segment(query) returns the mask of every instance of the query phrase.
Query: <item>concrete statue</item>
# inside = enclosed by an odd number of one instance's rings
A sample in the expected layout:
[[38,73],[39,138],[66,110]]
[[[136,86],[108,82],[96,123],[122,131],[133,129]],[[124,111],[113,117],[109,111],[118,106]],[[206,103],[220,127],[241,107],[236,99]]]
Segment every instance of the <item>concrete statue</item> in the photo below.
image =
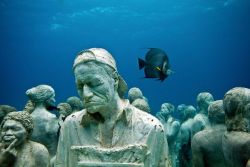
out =
[[74,61],[73,70],[78,92],[83,102],[85,109],[72,114],[67,117],[61,129],[56,159],[56,167],[97,166],[107,167],[122,166],[130,167],[134,166],[157,167],[168,166],[168,160],[167,143],[164,136],[164,132],[162,124],[153,116],[136,108],[129,103],[129,101],[123,98],[127,88],[125,81],[118,73],[115,60],[109,52],[101,48],[91,48],[80,52]]
[[225,112],[225,121],[227,130],[222,138],[222,144],[223,152],[225,159],[227,167],[244,167],[249,166],[250,158],[250,89],[242,87],[237,87],[228,91],[224,96],[223,100],[223,104]]
[[55,94],[54,90],[51,86],[47,85],[39,85],[28,90],[27,89],[26,94],[34,106],[34,109],[31,115],[33,119],[34,123],[34,129],[31,138],[31,140],[38,142],[46,146],[49,152],[51,157],[55,155],[56,153],[58,138],[59,121],[54,114],[51,113],[45,108],[50,105],[53,106],[55,102]]
[[195,134],[192,139],[192,157],[193,167],[226,167],[222,148],[222,137],[224,134],[226,130],[225,123],[225,114],[223,106],[223,102],[222,100],[218,100],[213,102],[209,105],[208,112],[208,117],[211,124],[211,127],[208,129],[206,129]]
[[198,132],[206,128],[209,128],[210,126],[210,124],[208,118],[208,108],[211,102],[215,101],[214,100],[213,95],[208,92],[202,92],[197,95],[196,103],[197,101],[197,110],[198,114],[195,115],[194,120],[194,121],[192,129],[192,136],[196,134]]
[[49,167],[49,154],[47,148],[41,144],[29,140],[32,133],[33,127],[33,122],[31,117],[29,113],[25,112],[10,112],[4,119],[1,125],[0,148],[0,166],[3,167],[24,167],[22,166],[29,167]]

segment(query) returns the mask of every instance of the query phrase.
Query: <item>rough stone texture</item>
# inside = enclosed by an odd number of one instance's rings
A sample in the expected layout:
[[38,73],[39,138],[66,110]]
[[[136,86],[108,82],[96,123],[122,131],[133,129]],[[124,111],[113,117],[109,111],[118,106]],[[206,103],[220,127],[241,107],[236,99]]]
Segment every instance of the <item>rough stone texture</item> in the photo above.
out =
[[208,128],[210,127],[210,123],[208,119],[208,108],[210,104],[210,103],[214,101],[213,96],[208,92],[202,92],[200,93],[199,93],[196,100],[197,104],[197,109],[198,113],[194,118],[194,123],[192,129],[192,136],[196,134],[198,132],[206,128]]
[[82,110],[84,107],[82,102],[81,99],[75,96],[71,96],[73,97],[69,97],[66,102],[70,105],[72,109],[72,113],[75,112]]
[[27,103],[26,103],[24,108],[23,111],[25,111],[31,114],[34,110],[35,108],[35,107],[31,100],[28,100]]
[[0,166],[3,167],[24,167],[22,166],[29,167],[49,167],[49,155],[48,151],[45,146],[39,143],[33,142],[29,140],[30,135],[33,129],[33,124],[31,116],[25,112],[13,112],[8,114],[5,118],[1,127],[2,131],[1,132],[0,155]]
[[227,167],[243,167],[247,166],[250,159],[250,89],[241,87],[237,87],[228,91],[224,96],[223,103],[225,111],[226,117],[226,121],[227,131],[222,138],[222,144],[223,152],[226,162]]
[[[192,129],[194,121],[193,118],[195,114],[195,110],[196,111],[194,107],[190,105],[187,106],[187,105],[182,104],[180,107],[180,116],[183,121],[181,125],[177,139],[177,148],[179,153],[178,157],[178,161],[176,162],[176,166],[181,167],[191,167],[192,165],[192,158],[191,147]],[[179,109],[179,106],[178,107]]]
[[54,114],[51,114],[46,108],[46,106],[53,105],[54,105],[54,98],[55,94],[53,88],[47,85],[40,85],[36,87],[34,87],[26,91],[27,96],[28,96],[33,104],[34,104],[35,108],[31,114],[32,117],[34,122],[34,129],[31,138],[31,140],[38,142],[46,146],[49,152],[51,157],[52,157],[56,154],[58,138],[59,121]]
[[135,99],[132,103],[132,105],[139,109],[148,113],[150,113],[151,109],[150,111],[150,107],[147,101],[143,99]]
[[134,88],[130,88],[128,92],[128,98],[131,104],[134,100],[139,99],[143,99],[143,95],[142,91],[138,88],[136,87],[132,87]]
[[72,114],[73,111],[72,110],[71,106],[67,103],[59,103],[57,106],[58,110],[60,114],[61,117],[61,115],[66,118],[68,116],[71,114]]
[[102,148],[94,146],[74,146],[70,149],[72,149],[72,154],[70,159],[73,163],[77,162],[82,165],[92,164],[92,166],[102,166],[105,162],[105,166],[124,165],[128,166],[133,165],[140,166],[144,166],[144,162],[149,160],[146,159],[150,156],[148,155],[147,154],[147,147],[144,145],[128,145],[124,147],[108,148]]
[[[96,156],[99,150],[107,149],[108,150],[118,150],[122,151],[131,146],[136,154],[139,153],[134,157],[144,157],[148,156],[143,163],[145,167],[158,167],[167,166],[168,160],[167,143],[164,134],[163,126],[155,117],[132,106],[129,101],[123,98],[126,88],[126,83],[118,73],[115,61],[110,53],[108,53],[105,49],[97,48],[81,51],[75,60],[73,68],[76,80],[77,87],[79,95],[83,101],[85,109],[81,111],[72,114],[66,118],[61,130],[57,153],[56,162],[56,167],[74,167],[81,164],[85,156],[83,155],[82,148],[90,148],[94,147],[97,149],[88,154]],[[103,166],[127,165],[127,155],[122,153],[112,154],[112,156],[103,156],[109,159],[101,159]],[[137,151],[137,145],[145,146],[147,151]],[[110,164],[110,159],[122,159],[125,161],[113,162],[117,164]],[[137,166],[136,162],[130,165]],[[89,163],[96,163],[95,159],[94,161]],[[71,159],[77,160],[72,162]],[[99,166],[96,164],[91,166]],[[129,151],[128,153],[133,153]]]
[[192,143],[192,155],[193,167],[226,167],[226,166],[223,154],[222,145],[222,137],[224,134],[226,130],[225,124],[225,113],[223,108],[223,104],[222,100],[219,100],[212,102],[209,107],[208,110],[209,121],[211,122],[211,128],[207,129],[204,130],[197,133],[193,136]]
[[177,137],[179,132],[180,126],[180,122],[174,119],[171,115],[174,112],[175,108],[171,103],[163,103],[161,106],[161,111],[156,114],[158,119],[161,121],[164,126],[165,134],[166,132],[166,137],[168,142],[169,150],[169,155],[171,159],[171,163],[173,167],[177,166],[176,165],[178,150],[176,149],[177,145],[176,140],[177,142]]
[[12,112],[17,111],[16,108],[8,105],[0,105],[0,126],[1,124],[3,119],[8,113]]

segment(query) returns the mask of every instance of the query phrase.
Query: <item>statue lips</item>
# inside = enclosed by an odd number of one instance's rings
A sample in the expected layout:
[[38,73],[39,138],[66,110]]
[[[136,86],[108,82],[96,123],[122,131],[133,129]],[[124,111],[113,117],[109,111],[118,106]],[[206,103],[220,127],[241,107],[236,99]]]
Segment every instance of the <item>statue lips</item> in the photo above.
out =
[[15,136],[11,135],[4,135],[3,137],[3,141],[6,142],[11,142],[15,140],[17,138]]
[[94,101],[89,101],[85,103],[85,106],[86,108],[91,107],[94,105],[98,105],[98,103]]

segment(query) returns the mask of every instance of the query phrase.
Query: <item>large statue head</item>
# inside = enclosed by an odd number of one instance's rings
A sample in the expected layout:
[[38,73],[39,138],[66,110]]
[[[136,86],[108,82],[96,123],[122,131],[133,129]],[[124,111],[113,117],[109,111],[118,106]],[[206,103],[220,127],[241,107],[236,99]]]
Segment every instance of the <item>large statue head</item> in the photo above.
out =
[[23,143],[27,140],[28,140],[32,133],[34,127],[32,118],[29,113],[25,112],[11,112],[5,117],[1,125],[1,141],[4,145],[8,146],[10,144],[16,139],[17,141],[15,144],[15,146],[21,145]]
[[79,53],[74,62],[73,69],[75,75],[75,79],[79,95],[83,100],[84,106],[88,113],[95,113],[100,111],[104,111],[108,109],[113,106],[116,102],[117,96],[122,99],[127,89],[126,83],[123,79],[118,73],[115,60],[109,52],[104,49],[100,48],[92,48],[90,49],[84,50]]
[[210,105],[210,103],[214,101],[214,99],[212,95],[213,94],[211,94],[208,92],[202,92],[198,94],[197,97],[196,101],[198,106],[197,105],[198,112],[203,112],[201,113],[207,114],[207,110],[209,105]]
[[239,131],[250,132],[250,89],[242,87],[237,87],[230,90],[224,95],[223,104],[226,116],[225,119],[228,132],[229,131]]
[[84,107],[82,102],[81,99],[75,96],[71,96],[73,97],[69,97],[66,102],[71,106],[72,110],[72,112],[79,111],[83,109]]
[[47,85],[39,85],[37,86],[27,90],[26,93],[26,94],[31,101],[34,105],[42,103],[46,106],[54,106],[55,101],[54,96],[55,98],[55,92],[53,88],[51,86]]
[[225,122],[225,112],[223,106],[223,100],[217,100],[213,102],[209,105],[208,110],[208,114],[209,122],[212,124],[224,124]]
[[128,92],[128,98],[131,104],[134,100],[139,99],[143,99],[143,95],[141,90],[139,88],[135,87],[131,88],[130,88]]

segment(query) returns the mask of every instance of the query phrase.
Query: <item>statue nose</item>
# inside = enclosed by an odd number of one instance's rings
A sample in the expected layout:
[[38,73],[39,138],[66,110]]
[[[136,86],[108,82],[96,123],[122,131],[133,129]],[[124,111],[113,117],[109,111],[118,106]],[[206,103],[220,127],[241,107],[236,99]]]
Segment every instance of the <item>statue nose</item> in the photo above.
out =
[[85,99],[89,99],[93,94],[92,90],[91,89],[88,85],[84,85],[83,88],[83,98]]

